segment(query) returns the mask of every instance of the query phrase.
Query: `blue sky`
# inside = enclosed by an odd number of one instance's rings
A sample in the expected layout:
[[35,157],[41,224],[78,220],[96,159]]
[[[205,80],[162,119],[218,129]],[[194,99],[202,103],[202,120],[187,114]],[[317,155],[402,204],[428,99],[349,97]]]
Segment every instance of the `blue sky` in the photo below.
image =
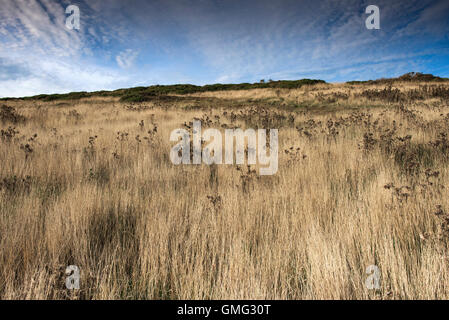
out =
[[[416,71],[449,77],[449,0],[372,0],[368,1],[352,0],[269,0],[154,0],[81,0],[77,1],[35,0],[0,0],[0,97],[24,96],[45,93],[56,93],[110,89],[157,84],[190,83],[194,84],[256,82],[262,79],[291,79],[312,78],[335,82],[372,79],[397,76],[410,71]],[[70,30],[65,27],[65,9],[70,3],[80,7],[80,30]],[[365,8],[372,3],[380,8],[380,30],[367,30]]]

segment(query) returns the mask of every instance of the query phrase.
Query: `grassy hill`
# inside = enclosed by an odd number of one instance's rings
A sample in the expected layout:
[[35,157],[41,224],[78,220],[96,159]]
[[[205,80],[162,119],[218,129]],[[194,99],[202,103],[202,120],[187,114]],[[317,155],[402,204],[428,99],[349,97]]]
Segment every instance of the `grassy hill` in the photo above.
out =
[[360,81],[348,81],[347,84],[392,84],[396,82],[439,82],[448,81],[448,78],[443,78],[429,74],[425,74],[418,72],[410,72],[395,78],[383,78],[374,80]]
[[[141,102],[153,100],[158,97],[170,95],[181,95],[205,92],[210,92],[236,90],[244,90],[268,88],[283,89],[298,89],[305,85],[312,85],[326,83],[324,80],[310,79],[301,79],[299,80],[285,80],[251,83],[229,84],[212,84],[200,86],[189,84],[161,85],[143,86],[131,88],[125,88],[109,91],[105,90],[90,92],[83,91],[79,92],[72,92],[64,94],[42,94],[33,96],[18,98],[0,98],[0,100],[6,101],[11,100],[39,100],[44,101],[67,100],[77,100],[82,98],[99,97],[120,97],[120,101],[125,102]],[[347,84],[356,85],[354,84],[375,85],[391,85],[397,82],[423,83],[437,83],[449,81],[449,78],[443,78],[429,74],[425,74],[417,72],[409,72],[399,77],[393,78],[383,78],[374,80],[360,81],[348,81]]]
[[243,90],[265,88],[296,89],[306,85],[312,85],[326,82],[322,80],[304,79],[300,80],[284,80],[264,82],[254,83],[226,84],[215,84],[200,86],[189,84],[161,85],[156,85],[145,87],[137,87],[126,89],[120,89],[112,91],[78,92],[73,92],[65,94],[44,94],[21,98],[4,98],[0,100],[12,100],[16,99],[29,100],[41,100],[45,101],[62,100],[72,100],[91,97],[102,96],[109,96],[120,97],[121,101],[136,102],[141,102],[151,100],[157,96],[176,94],[189,94],[201,92],[236,90]]

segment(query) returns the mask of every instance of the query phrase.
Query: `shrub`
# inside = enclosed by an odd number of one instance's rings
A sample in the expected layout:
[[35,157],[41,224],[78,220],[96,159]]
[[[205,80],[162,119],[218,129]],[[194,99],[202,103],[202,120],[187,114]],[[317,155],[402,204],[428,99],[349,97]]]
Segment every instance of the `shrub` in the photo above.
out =
[[10,122],[16,124],[21,122],[25,122],[26,118],[16,112],[15,108],[6,105],[2,105],[0,108],[0,121],[3,123]]

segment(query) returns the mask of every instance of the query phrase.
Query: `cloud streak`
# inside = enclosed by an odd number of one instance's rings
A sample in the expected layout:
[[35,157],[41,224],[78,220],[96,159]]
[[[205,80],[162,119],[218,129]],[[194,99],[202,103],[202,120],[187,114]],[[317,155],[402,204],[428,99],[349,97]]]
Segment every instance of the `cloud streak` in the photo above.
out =
[[116,60],[119,67],[124,68],[124,69],[132,67],[138,55],[138,52],[134,51],[131,49],[126,49],[125,51],[121,52],[120,53],[120,54],[116,56]]

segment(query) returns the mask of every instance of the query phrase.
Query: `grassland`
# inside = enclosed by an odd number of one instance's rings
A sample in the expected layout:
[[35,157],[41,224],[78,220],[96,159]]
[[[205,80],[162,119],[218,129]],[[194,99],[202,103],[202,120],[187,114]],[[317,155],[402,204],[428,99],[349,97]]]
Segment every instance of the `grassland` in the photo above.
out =
[[[449,299],[449,152],[449,81],[425,82],[397,81],[391,83],[303,84],[295,88],[271,87],[148,93],[144,87],[130,94],[144,99],[122,99],[127,93],[71,96],[60,99],[38,97],[0,101],[0,299],[437,299]],[[175,166],[169,161],[170,133],[175,128],[187,127],[194,118],[202,119],[202,126],[223,129],[229,127],[279,129],[279,169],[275,176],[260,176],[246,166],[218,165]],[[65,288],[65,267],[75,265],[81,269],[81,289],[70,291]],[[365,285],[366,267],[376,264],[381,272],[380,289],[368,290]]]

